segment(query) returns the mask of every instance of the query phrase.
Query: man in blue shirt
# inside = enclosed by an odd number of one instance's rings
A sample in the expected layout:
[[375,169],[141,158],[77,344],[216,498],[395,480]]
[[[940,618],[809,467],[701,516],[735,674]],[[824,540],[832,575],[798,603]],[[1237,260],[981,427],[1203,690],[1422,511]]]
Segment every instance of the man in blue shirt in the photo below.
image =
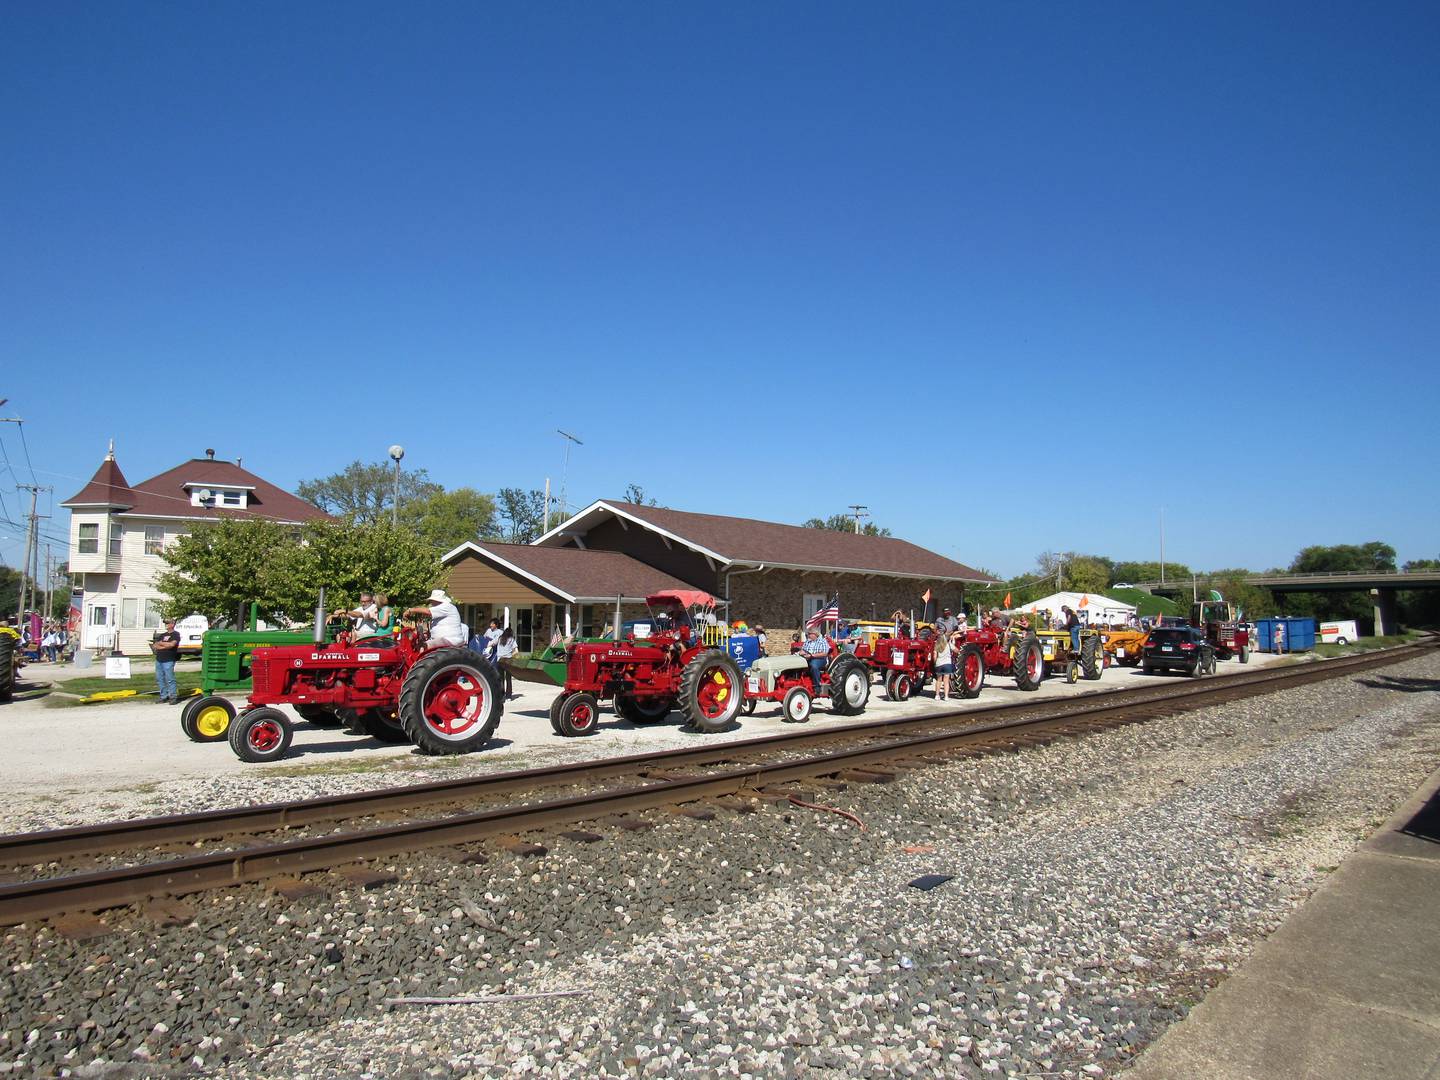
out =
[[807,631],[807,637],[801,647],[801,651],[805,656],[809,666],[815,695],[820,695],[822,677],[828,662],[830,649],[829,643],[819,637],[818,630],[812,628]]

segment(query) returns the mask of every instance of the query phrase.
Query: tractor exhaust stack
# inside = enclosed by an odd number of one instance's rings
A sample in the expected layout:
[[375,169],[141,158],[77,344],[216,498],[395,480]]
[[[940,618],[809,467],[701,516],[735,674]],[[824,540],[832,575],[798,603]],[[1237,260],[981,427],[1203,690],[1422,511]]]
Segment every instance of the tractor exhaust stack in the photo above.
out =
[[322,646],[325,642],[326,619],[325,588],[322,584],[320,588],[315,613],[315,622],[313,640],[316,646]]

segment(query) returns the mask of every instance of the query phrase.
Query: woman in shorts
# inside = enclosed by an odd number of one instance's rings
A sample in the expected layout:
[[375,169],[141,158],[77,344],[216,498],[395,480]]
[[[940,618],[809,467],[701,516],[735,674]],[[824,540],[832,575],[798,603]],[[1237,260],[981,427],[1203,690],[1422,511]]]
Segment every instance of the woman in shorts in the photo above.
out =
[[951,634],[941,631],[936,634],[934,646],[935,700],[947,700],[949,696],[950,678],[955,669]]

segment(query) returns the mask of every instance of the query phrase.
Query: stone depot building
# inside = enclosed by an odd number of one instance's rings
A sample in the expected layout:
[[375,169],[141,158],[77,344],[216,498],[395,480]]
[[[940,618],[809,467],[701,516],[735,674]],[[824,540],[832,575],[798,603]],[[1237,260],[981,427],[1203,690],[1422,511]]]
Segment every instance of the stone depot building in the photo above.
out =
[[966,586],[994,583],[989,575],[903,540],[639,505],[616,500],[598,500],[528,545],[469,541],[446,554],[450,591],[471,627],[482,627],[491,616],[514,628],[522,652],[547,644],[553,631],[596,636],[611,621],[618,603],[627,619],[642,613],[645,595],[671,588],[700,588],[726,602],[719,614],[728,622],[742,620],[768,628],[771,648],[788,649],[789,635],[837,594],[843,619],[887,619],[894,610],[921,612],[928,589],[940,608],[960,609]]

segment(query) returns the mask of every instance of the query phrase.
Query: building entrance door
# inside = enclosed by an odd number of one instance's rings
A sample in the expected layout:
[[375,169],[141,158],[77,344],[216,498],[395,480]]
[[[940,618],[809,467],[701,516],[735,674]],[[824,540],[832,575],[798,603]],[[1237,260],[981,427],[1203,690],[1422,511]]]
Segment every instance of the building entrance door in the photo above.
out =
[[114,608],[112,604],[92,604],[88,609],[83,631],[81,644],[83,648],[91,650],[100,649],[111,649],[115,647]]
[[531,653],[534,648],[534,608],[529,606],[515,608],[513,614],[513,628],[518,651],[522,653]]

